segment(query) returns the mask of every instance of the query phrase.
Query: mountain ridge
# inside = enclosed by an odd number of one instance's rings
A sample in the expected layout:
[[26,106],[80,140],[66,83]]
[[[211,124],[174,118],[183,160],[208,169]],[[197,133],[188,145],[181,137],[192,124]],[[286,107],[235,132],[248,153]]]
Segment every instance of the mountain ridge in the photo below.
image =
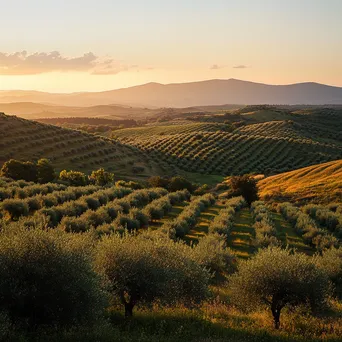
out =
[[115,103],[124,105],[154,107],[187,107],[203,105],[220,105],[230,103],[247,105],[254,104],[309,105],[321,105],[342,104],[342,87],[333,86],[314,82],[306,82],[283,85],[275,85],[239,80],[233,79],[217,79],[193,82],[164,84],[153,82],[126,88],[96,92],[52,93],[33,91],[0,91],[0,103],[11,102],[30,102],[47,103],[57,105],[79,106],[108,105]]

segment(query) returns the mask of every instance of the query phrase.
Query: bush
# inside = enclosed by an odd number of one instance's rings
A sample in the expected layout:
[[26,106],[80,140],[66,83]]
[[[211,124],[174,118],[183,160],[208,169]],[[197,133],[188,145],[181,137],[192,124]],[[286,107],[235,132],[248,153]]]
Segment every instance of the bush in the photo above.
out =
[[55,231],[43,231],[39,229],[27,230],[16,226],[0,232],[0,266],[1,270],[0,285],[0,310],[8,315],[12,323],[27,327],[31,330],[43,325],[59,326],[68,326],[80,323],[93,322],[103,309],[104,299],[100,286],[99,278],[92,269],[90,257],[91,244],[87,236],[76,236],[69,234],[61,234]]
[[275,328],[278,329],[280,325],[280,314],[282,309],[287,306],[294,307],[303,304],[309,304],[313,310],[325,304],[327,299],[330,294],[330,284],[328,278],[325,273],[318,268],[309,258],[303,254],[297,254],[293,253],[289,250],[283,250],[277,247],[268,247],[270,248],[260,250],[252,259],[241,262],[237,273],[231,276],[230,280],[231,298],[236,305],[248,310],[256,309],[260,305],[267,306],[271,311],[273,316]]
[[59,178],[62,182],[63,181],[67,182],[68,185],[73,186],[83,186],[87,184],[87,178],[85,174],[81,172],[77,171],[68,171],[64,170],[60,172]]
[[195,187],[194,186],[191,182],[184,178],[185,177],[175,176],[177,177],[172,177],[169,182],[168,189],[171,192],[173,192],[186,189],[187,190],[191,193],[193,192]]
[[10,160],[6,162],[5,162],[1,169],[0,174],[1,176],[11,178],[15,180],[23,180],[28,181],[37,182],[38,178],[37,165],[31,162],[23,162],[13,159]]
[[47,159],[39,159],[37,163],[37,169],[38,175],[37,173],[39,183],[45,183],[52,182],[55,178],[56,176],[54,168],[50,161]]
[[169,185],[169,180],[167,178],[163,178],[159,176],[153,176],[148,179],[148,183],[150,187],[159,187],[167,189]]
[[27,216],[29,213],[29,205],[25,202],[22,200],[10,199],[6,199],[8,200],[3,201],[1,205],[1,209],[5,212],[10,220],[17,220],[22,216]]
[[100,170],[94,171],[93,171],[89,177],[90,182],[93,184],[100,186],[102,186],[113,183],[114,181],[114,175],[113,173],[107,172],[102,168],[98,169]]
[[135,305],[142,302],[149,304],[157,299],[160,303],[171,304],[178,303],[188,304],[199,302],[206,297],[208,284],[210,277],[209,272],[195,262],[191,254],[191,248],[181,243],[177,243],[166,239],[151,239],[125,234],[122,238],[117,235],[107,236],[98,244],[95,265],[99,273],[105,276],[112,294],[121,301],[125,308],[125,316],[132,316]]

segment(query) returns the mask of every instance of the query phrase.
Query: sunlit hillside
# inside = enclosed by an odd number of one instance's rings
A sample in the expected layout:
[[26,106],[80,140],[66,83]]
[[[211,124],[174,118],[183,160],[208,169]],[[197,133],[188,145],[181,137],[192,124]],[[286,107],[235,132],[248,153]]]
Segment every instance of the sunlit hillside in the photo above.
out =
[[263,198],[276,199],[276,200],[289,199],[296,201],[305,201],[324,202],[341,201],[342,197],[342,160],[316,165],[292,171],[267,178],[259,182],[260,193]]

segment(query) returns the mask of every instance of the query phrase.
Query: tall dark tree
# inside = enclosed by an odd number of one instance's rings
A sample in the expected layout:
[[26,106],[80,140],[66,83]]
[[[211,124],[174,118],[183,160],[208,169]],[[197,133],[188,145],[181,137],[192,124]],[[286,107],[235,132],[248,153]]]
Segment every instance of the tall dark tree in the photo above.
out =
[[238,196],[239,195],[243,196],[249,206],[254,201],[258,200],[259,196],[258,197],[258,192],[257,183],[253,176],[248,175],[244,175],[242,176],[233,176],[230,181],[231,189],[234,195]]

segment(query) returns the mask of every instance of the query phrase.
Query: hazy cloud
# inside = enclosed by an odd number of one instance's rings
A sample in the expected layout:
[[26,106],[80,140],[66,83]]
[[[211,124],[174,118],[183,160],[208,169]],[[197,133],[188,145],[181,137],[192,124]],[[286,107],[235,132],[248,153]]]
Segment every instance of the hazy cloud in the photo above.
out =
[[235,69],[245,69],[249,67],[245,65],[244,65],[237,65],[232,67]]
[[88,72],[97,75],[113,75],[133,68],[137,68],[137,66],[124,65],[110,58],[101,58],[97,56],[92,52],[86,53],[79,57],[63,57],[58,51],[29,54],[25,51],[9,54],[0,52],[0,75],[31,75],[57,71],[62,72],[75,71]]
[[220,66],[216,64],[213,65],[209,68],[212,70],[218,70],[224,68],[224,66]]

